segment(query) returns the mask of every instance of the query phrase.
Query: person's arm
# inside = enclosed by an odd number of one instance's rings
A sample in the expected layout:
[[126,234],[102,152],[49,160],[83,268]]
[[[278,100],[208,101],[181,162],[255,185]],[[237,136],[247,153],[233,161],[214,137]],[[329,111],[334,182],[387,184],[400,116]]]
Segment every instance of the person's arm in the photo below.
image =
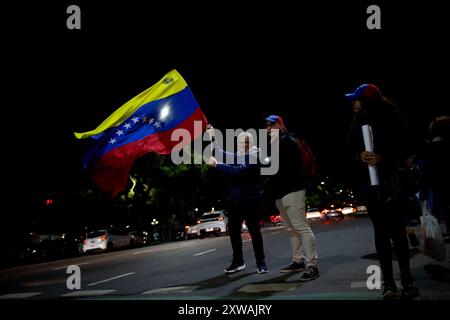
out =
[[216,164],[216,168],[225,173],[232,175],[238,175],[243,173],[244,172],[253,168],[255,168],[251,166],[258,166],[258,154],[247,154],[245,157],[245,161],[244,163],[232,164],[233,165],[228,164],[218,163]]
[[211,140],[211,147],[215,152],[215,157],[219,158],[220,159],[228,159],[225,157],[229,157],[231,159],[235,158],[234,157],[234,153],[229,152],[222,150],[218,144],[217,144],[214,133],[214,129],[212,125],[208,124],[206,128],[210,136]]
[[239,175],[249,169],[251,165],[249,164],[231,165],[220,163],[216,165],[216,167],[217,169],[227,174],[234,175]]

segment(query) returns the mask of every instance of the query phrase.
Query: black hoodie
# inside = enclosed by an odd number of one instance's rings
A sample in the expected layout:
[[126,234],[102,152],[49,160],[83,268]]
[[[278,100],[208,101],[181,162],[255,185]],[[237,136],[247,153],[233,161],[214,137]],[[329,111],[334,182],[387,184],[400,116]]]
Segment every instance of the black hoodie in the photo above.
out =
[[290,133],[285,131],[285,132],[280,133],[279,142],[279,169],[277,173],[271,177],[271,189],[275,199],[279,199],[290,193],[302,190],[307,187],[305,180],[302,174],[301,165],[301,154],[294,136]]

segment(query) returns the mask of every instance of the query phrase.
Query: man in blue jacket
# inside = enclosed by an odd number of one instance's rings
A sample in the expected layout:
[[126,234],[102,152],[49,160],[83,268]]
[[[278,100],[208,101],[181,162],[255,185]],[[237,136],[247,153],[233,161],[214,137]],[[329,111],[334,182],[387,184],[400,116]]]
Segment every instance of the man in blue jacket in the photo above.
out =
[[[223,271],[227,273],[233,273],[244,270],[246,268],[243,257],[241,232],[242,224],[244,220],[251,235],[258,273],[267,273],[268,269],[266,265],[262,237],[259,224],[260,218],[260,203],[261,197],[260,184],[259,149],[253,145],[253,136],[245,132],[238,135],[238,149],[237,153],[228,153],[216,147],[216,154],[221,153],[222,159],[230,158],[234,159],[234,164],[219,163],[215,157],[210,158],[209,165],[229,175],[230,179],[228,228],[233,252],[233,259],[231,265]],[[212,128],[209,124],[208,128],[210,133],[213,134]]]

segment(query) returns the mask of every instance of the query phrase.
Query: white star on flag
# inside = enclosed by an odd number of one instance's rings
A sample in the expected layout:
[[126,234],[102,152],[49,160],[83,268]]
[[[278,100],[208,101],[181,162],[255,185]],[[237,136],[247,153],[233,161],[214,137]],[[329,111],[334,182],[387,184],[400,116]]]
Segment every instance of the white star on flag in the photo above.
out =
[[119,136],[121,136],[123,134],[123,130],[119,130],[115,133]]
[[155,125],[156,128],[160,128],[161,126],[160,122],[158,121],[156,121],[154,125]]
[[128,123],[127,123],[123,126],[127,129],[128,129],[132,126]]
[[148,121],[149,124],[152,124],[154,122],[154,118],[150,118]]
[[116,138],[115,140],[114,138],[109,141],[110,144],[114,144],[116,142]]
[[139,117],[136,117],[136,116],[132,118],[132,120],[135,124],[139,121]]

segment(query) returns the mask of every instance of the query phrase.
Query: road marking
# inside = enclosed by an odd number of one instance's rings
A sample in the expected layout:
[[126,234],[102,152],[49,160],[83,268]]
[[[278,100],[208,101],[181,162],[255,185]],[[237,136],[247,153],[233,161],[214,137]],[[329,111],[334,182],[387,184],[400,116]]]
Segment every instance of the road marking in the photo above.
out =
[[154,252],[155,250],[153,249],[148,250],[135,252],[131,253],[135,255],[140,254]]
[[140,251],[129,253],[130,254],[136,255],[145,253],[158,252],[164,252],[168,250],[171,250],[182,249],[188,246],[192,245],[192,243],[188,243],[186,244],[182,244],[174,246],[166,246],[158,248],[149,249],[149,250]]
[[193,256],[198,256],[211,252],[216,251],[216,249],[212,249],[202,252],[194,254]]
[[247,239],[249,240],[244,240],[242,241],[243,243],[248,242],[253,240],[251,239]]
[[275,235],[276,234],[281,233],[281,231],[279,231],[271,233],[271,235]]
[[5,294],[0,296],[0,299],[23,299],[32,297],[38,295],[42,294],[42,292],[26,292],[22,293],[17,293]]
[[265,284],[249,284],[245,285],[238,290],[238,292],[247,293],[252,293],[271,292],[292,291],[300,285],[299,283],[267,283]]
[[135,272],[131,272],[126,274],[125,274],[114,277],[99,281],[94,283],[88,284],[88,286],[93,286],[98,284],[103,283],[110,281],[127,276],[134,274],[135,274]]
[[77,291],[65,294],[64,294],[60,297],[77,297],[94,296],[98,296],[108,294],[113,292],[117,290],[80,290],[82,291]]
[[[358,281],[354,282],[351,282],[350,287],[353,288],[364,288],[368,289],[367,286],[367,281],[363,281],[359,282]],[[398,281],[396,281],[396,285],[399,286],[400,286],[400,282]]]
[[36,287],[50,285],[56,285],[65,284],[67,280],[66,278],[58,278],[54,279],[44,280],[39,280],[22,283],[19,285],[22,287]]
[[[52,269],[55,270],[66,269],[70,266],[68,265],[66,266],[65,266],[54,268]],[[71,265],[77,265],[77,266],[89,264],[89,262],[82,262],[84,263],[79,263],[77,264],[75,263]]]
[[149,294],[160,293],[179,292],[191,292],[199,287],[200,286],[181,286],[177,287],[173,287],[161,288],[151,290],[141,293],[142,294]]

